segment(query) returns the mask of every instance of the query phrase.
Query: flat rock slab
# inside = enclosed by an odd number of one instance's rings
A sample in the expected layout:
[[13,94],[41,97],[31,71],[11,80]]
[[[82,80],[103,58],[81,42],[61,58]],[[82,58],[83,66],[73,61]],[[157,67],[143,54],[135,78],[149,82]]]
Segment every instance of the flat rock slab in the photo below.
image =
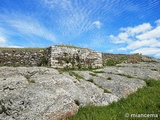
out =
[[[114,74],[104,73],[96,73],[89,71],[74,71],[78,74],[82,76],[87,80],[92,82],[97,85],[102,87],[102,88],[107,90],[111,92],[113,94],[119,98],[126,97],[130,94],[136,91],[137,91],[138,88],[141,88],[146,85],[144,81],[139,79],[133,78],[127,78],[129,77]],[[101,71],[105,72],[102,70],[101,70]]]
[[[78,110],[80,106],[84,106],[90,104],[98,106],[102,106],[107,105],[124,97],[126,97],[130,94],[136,91],[146,85],[145,80],[149,79],[153,79],[160,80],[160,74],[159,63],[142,63],[140,64],[120,64],[116,66],[112,67],[107,67],[93,71],[71,71],[75,73],[75,74],[69,74],[69,72],[64,72],[62,73],[53,68],[39,67],[0,67],[0,120],[54,120],[65,119],[70,116],[74,115]],[[77,78],[76,74],[82,77],[81,78]]]
[[113,101],[117,101],[120,99],[116,95],[109,93],[104,93],[104,89],[100,88],[94,84],[83,79],[77,79],[73,76],[71,76],[67,73],[60,74],[56,69],[41,67],[15,67],[17,68],[9,67],[0,67],[0,120],[54,120],[63,119],[74,114],[78,111],[79,106],[84,106],[88,104],[99,105],[97,106],[107,105]]
[[160,70],[158,66],[159,64],[158,65],[148,64],[148,67],[147,64],[131,65],[133,64],[129,65],[131,64],[121,64],[115,67],[106,67],[102,69],[96,70],[99,71],[103,71],[107,73],[120,75],[129,76],[141,79],[148,80],[146,79],[151,79],[160,80]]

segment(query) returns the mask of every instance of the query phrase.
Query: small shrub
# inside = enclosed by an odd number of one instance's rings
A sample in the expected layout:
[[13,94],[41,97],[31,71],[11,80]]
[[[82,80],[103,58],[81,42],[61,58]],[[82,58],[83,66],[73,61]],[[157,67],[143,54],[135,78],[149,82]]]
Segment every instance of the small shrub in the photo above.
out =
[[88,81],[93,83],[94,82],[93,79],[89,79]]
[[107,80],[112,80],[112,78],[110,77],[108,77]]
[[75,99],[77,100],[74,100],[75,104],[78,106],[80,106],[80,104],[79,100]]
[[105,66],[115,66],[117,64],[115,60],[114,59],[110,59],[106,61]]
[[154,81],[156,80],[151,79],[149,80],[147,80],[145,81],[147,86],[149,87],[156,86]]
[[93,70],[92,66],[90,64],[88,67],[88,70]]
[[78,63],[77,68],[78,66],[78,70],[79,68],[81,71],[82,67],[81,63]]
[[125,57],[120,57],[122,58],[114,59],[110,59],[105,61],[104,65],[107,66],[116,66],[114,65],[119,64],[125,61],[126,60],[128,59]]
[[33,80],[28,79],[28,82],[31,83],[35,83],[35,81]]

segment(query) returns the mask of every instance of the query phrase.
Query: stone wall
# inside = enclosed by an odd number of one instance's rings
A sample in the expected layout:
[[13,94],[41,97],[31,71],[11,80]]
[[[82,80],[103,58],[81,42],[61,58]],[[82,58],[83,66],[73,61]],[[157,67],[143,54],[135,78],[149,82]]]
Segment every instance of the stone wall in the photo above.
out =
[[41,66],[45,64],[47,64],[47,59],[46,61],[44,55],[44,51],[43,49],[39,50],[40,49],[34,50],[36,49],[31,49],[15,48],[17,49],[13,48],[14,49],[9,48],[7,49],[0,49],[0,65],[3,66]]
[[[127,63],[136,63],[150,59],[139,54],[128,55],[124,54],[114,54],[102,53],[92,50],[85,48],[81,48],[73,46],[65,45],[55,45],[57,46],[53,46],[46,48],[32,48],[5,48],[7,49],[0,48],[0,66],[50,66],[54,68],[63,68],[67,67],[72,68],[96,68],[101,67],[106,64],[107,61],[109,60]],[[151,59],[152,61],[154,60],[152,59]]]
[[90,67],[95,68],[102,67],[102,53],[85,48],[82,48],[70,46],[52,46],[48,48],[47,48],[45,53],[49,54],[48,55],[48,66],[50,66],[54,68],[62,68],[66,67],[75,68],[86,68]]
[[107,62],[109,60],[116,60],[114,61],[118,60],[116,61],[120,60],[121,62],[128,63],[132,63],[133,64],[138,63],[143,61],[143,57],[142,59],[143,56],[140,54],[114,54],[106,53],[102,53],[103,63],[104,65],[106,61]]

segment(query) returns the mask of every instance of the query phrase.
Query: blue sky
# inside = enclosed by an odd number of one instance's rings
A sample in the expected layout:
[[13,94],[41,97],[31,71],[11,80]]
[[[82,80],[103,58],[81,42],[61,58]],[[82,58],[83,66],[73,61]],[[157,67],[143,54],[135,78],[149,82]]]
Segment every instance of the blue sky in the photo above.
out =
[[78,46],[83,47],[87,47],[99,51],[110,53],[118,53],[125,54],[140,53],[160,58],[160,0],[1,0],[0,5],[0,47],[46,47],[57,44],[69,44]]

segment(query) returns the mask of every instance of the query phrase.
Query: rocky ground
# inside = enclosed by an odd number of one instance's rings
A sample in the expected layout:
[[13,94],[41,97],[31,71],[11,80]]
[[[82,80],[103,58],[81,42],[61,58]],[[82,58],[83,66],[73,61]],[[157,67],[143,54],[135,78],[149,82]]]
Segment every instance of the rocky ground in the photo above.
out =
[[145,62],[138,64],[120,64],[116,66],[112,67],[106,67],[92,71],[80,71],[64,72],[62,73],[57,70],[52,68],[38,67],[0,67],[0,120],[53,120],[64,119],[69,116],[74,115],[78,110],[79,106],[84,106],[90,104],[99,106],[106,105],[118,100],[123,97],[127,97],[130,93],[134,92],[139,88],[141,88],[146,85],[145,80],[149,79],[153,79],[160,80],[160,62]]

